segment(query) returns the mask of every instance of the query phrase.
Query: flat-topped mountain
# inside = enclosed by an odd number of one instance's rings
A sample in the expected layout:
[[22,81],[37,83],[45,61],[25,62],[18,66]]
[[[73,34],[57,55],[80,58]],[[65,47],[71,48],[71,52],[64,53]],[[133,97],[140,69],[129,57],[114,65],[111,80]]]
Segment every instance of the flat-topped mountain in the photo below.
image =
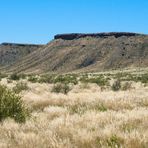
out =
[[[0,50],[3,46],[3,52],[9,50],[9,54],[11,50],[12,51],[17,53],[21,49],[26,54],[17,54],[18,58],[14,58],[13,64],[7,64],[4,62],[1,70],[5,72],[22,72],[29,73],[31,72],[36,73],[53,72],[57,73],[68,72],[92,72],[90,71],[96,72],[106,70],[142,67],[148,67],[148,35],[133,33],[119,32],[121,33],[112,32],[110,33],[83,34],[75,33],[77,34],[64,34],[56,35],[52,41],[45,45],[29,46],[17,46],[13,49],[11,45],[0,45]],[[5,54],[6,58],[2,61],[10,61],[10,58]],[[0,60],[3,59],[2,52],[0,52]],[[14,57],[10,54],[9,55],[10,57]],[[17,50],[15,49],[17,47]]]

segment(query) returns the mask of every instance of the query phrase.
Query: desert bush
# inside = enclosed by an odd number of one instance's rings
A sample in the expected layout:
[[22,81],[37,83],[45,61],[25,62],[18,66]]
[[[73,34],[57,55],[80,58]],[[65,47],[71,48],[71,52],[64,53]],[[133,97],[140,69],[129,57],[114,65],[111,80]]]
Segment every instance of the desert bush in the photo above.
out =
[[12,80],[19,80],[20,78],[20,76],[18,74],[14,73],[10,75],[9,79]]
[[95,77],[89,78],[85,76],[85,77],[80,78],[80,81],[83,83],[95,83],[100,86],[103,86],[108,85],[108,80],[102,76],[98,77]]
[[140,81],[142,83],[148,83],[148,74],[142,74],[141,76],[137,76],[136,79],[136,81]]
[[40,83],[53,83],[54,81],[54,75],[44,75],[40,76],[40,77],[38,81]]
[[79,82],[77,80],[77,76],[73,74],[74,75],[60,75],[56,77],[55,76],[54,83],[61,83],[70,84],[70,83],[75,85]]
[[31,76],[33,75],[29,76],[28,81],[32,82],[33,83],[37,83],[38,82],[38,78],[35,76]]
[[112,135],[111,137],[107,139],[107,143],[108,147],[115,148],[120,148],[121,146],[121,142],[120,137],[119,139],[116,135]]
[[52,89],[52,92],[59,93],[67,94],[71,89],[69,85],[65,83],[64,84],[60,83],[58,83],[54,85]]
[[133,74],[125,73],[124,75],[124,72],[121,76],[121,73],[119,77],[119,74],[114,77],[114,78],[119,79],[123,81],[129,81],[140,82],[145,84],[148,83],[148,74],[147,73],[143,74]]
[[115,80],[111,87],[113,91],[119,91],[121,88],[121,82],[118,78],[118,80]]
[[29,116],[29,112],[27,108],[25,106],[20,96],[16,94],[12,91],[7,88],[7,87],[0,85],[0,121],[2,121],[7,118],[9,117],[14,119],[17,122],[25,122],[27,117]]
[[18,94],[24,90],[28,90],[29,88],[26,82],[18,82],[14,88],[13,86],[13,91]]

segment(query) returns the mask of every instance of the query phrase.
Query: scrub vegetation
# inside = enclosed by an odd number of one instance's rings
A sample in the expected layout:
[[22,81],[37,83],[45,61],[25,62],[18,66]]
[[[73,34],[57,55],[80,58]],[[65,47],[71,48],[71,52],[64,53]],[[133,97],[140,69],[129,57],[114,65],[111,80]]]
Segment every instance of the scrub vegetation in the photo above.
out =
[[111,73],[91,73],[69,74],[58,75],[54,74],[38,75],[26,75],[22,74],[23,78],[16,74],[12,76],[3,77],[1,80],[0,91],[0,136],[0,147],[5,148],[24,148],[28,147],[45,148],[84,148],[107,148],[105,147],[118,148],[122,147],[131,148],[144,148],[148,147],[148,84],[148,73],[133,73],[123,72]]

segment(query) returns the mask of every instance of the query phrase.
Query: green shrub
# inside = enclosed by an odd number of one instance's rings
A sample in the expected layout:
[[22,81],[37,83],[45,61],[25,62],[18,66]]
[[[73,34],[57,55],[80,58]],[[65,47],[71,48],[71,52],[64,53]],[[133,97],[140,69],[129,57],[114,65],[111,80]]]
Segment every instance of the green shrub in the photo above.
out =
[[148,74],[143,74],[140,76],[136,77],[136,80],[141,82],[142,83],[146,83],[144,84],[148,83]]
[[61,93],[66,94],[71,90],[69,85],[67,84],[57,83],[59,84],[55,84],[52,89],[52,92]]
[[71,84],[69,83],[76,85],[78,83],[76,75],[72,74],[74,75],[60,75],[54,78],[54,83],[60,83]]
[[113,91],[119,91],[121,88],[121,84],[120,80],[116,80],[111,87]]
[[13,91],[18,94],[24,90],[28,90],[29,88],[26,82],[18,82],[14,88],[13,86]]
[[38,81],[40,83],[53,83],[54,81],[54,75],[44,75],[40,76],[40,77]]
[[107,143],[108,147],[115,148],[120,148],[121,146],[121,139],[116,136],[117,135],[112,135],[111,137],[107,139]]
[[26,121],[26,119],[29,115],[29,111],[28,110],[25,106],[20,96],[15,94],[15,93],[4,86],[0,85],[0,121],[4,121],[3,120],[9,117],[12,118],[17,122],[21,122],[21,123]]
[[10,75],[9,79],[12,80],[19,80],[20,78],[20,76],[18,74],[14,73],[11,75]]
[[89,78],[85,76],[83,77],[79,80],[83,83],[95,83],[100,86],[103,86],[108,85],[108,80],[102,76],[98,77],[95,77]]
[[33,82],[31,83],[35,83],[38,82],[38,78],[35,76],[29,76],[28,81]]

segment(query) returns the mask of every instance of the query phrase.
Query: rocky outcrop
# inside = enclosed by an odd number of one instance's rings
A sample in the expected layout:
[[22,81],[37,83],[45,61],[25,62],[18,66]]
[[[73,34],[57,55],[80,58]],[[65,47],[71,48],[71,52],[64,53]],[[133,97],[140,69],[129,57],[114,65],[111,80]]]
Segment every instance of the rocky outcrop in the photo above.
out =
[[114,36],[116,38],[123,36],[129,37],[132,36],[137,36],[142,34],[135,33],[121,32],[111,32],[109,33],[101,33],[87,34],[76,33],[68,34],[59,34],[54,37],[54,39],[59,39],[70,40],[82,38],[87,37],[91,37],[100,38],[98,37],[102,38],[105,38],[110,36]]

